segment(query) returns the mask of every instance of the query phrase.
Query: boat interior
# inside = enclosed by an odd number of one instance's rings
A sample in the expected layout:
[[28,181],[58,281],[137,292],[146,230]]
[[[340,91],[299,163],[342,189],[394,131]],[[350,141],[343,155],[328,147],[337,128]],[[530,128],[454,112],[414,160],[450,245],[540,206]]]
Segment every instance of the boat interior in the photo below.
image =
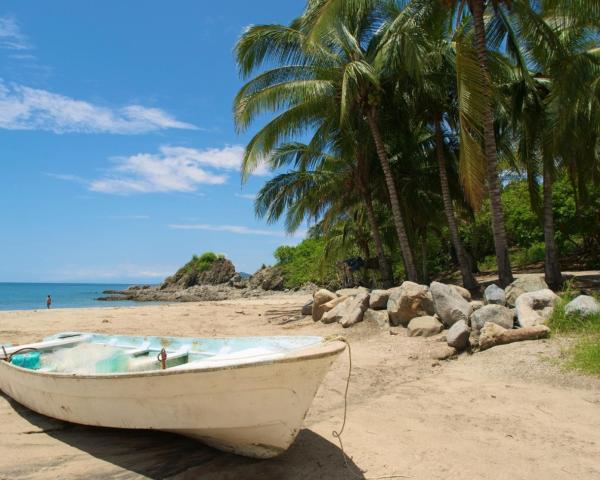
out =
[[237,337],[227,338],[199,338],[107,335],[94,333],[64,332],[46,338],[40,342],[17,346],[1,346],[0,351],[0,360],[8,362],[18,367],[49,373],[64,373],[93,375],[112,374],[166,370],[176,370],[224,367],[256,362],[276,360],[291,352],[315,346],[323,341],[322,337],[308,336]]

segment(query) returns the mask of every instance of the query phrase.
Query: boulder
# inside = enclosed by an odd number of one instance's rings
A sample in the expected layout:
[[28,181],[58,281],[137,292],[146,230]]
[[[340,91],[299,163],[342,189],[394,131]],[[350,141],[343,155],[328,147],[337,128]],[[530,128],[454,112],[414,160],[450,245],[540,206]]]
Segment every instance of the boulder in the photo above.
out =
[[594,297],[586,295],[580,295],[570,302],[565,306],[565,315],[575,315],[581,317],[585,317],[596,314],[600,313],[600,304]]
[[479,339],[479,346],[482,351],[497,345],[501,345],[519,341],[534,340],[547,337],[551,329],[544,325],[531,326],[518,329],[506,329],[494,323],[487,323],[482,330]]
[[483,307],[484,306],[484,302],[479,300],[474,300],[476,301],[471,301],[470,304],[472,308],[473,311],[475,311]]
[[546,289],[548,289],[548,286],[544,280],[543,277],[537,274],[527,274],[519,277],[508,286],[505,291],[507,305],[515,307],[517,299],[521,294]]
[[450,328],[446,334],[446,341],[449,346],[454,348],[459,351],[463,350],[469,346],[469,339],[471,331],[467,324],[464,320],[460,320],[450,327]]
[[338,314],[341,310],[337,307],[347,300],[352,297],[343,296],[345,297],[337,297],[322,305],[320,307],[323,312],[321,319],[324,323],[332,323],[340,320],[339,319],[331,320],[332,316],[328,314],[334,310]]
[[458,285],[450,284],[449,286],[453,289],[461,296],[467,301],[469,302],[472,300],[471,293],[466,289],[465,288]]
[[390,290],[390,295],[387,304],[387,310],[389,314],[390,324],[394,326],[401,325],[406,326],[412,318],[429,315],[433,315],[434,311],[431,294],[427,286],[414,283],[406,280],[401,286]]
[[503,327],[504,328],[509,329],[513,328],[514,322],[514,316],[512,311],[505,306],[494,304],[489,304],[474,312],[473,313],[470,318],[470,324],[473,330],[480,331],[486,323],[494,323]]
[[325,289],[320,289],[313,294],[313,303],[312,316],[314,321],[319,321],[325,311],[320,307],[323,305],[333,299],[338,297],[336,294]]
[[312,315],[313,307],[314,300],[309,300],[308,302],[303,305],[301,312],[302,315]]
[[358,294],[358,293],[365,292],[369,292],[368,288],[362,287],[358,287],[354,288],[346,288],[338,290],[335,293],[339,296],[347,296],[345,297],[354,296]]
[[517,323],[522,327],[527,327],[544,324],[552,314],[552,310],[559,298],[551,289],[545,289],[521,294],[516,300]]
[[376,310],[369,308],[364,313],[363,318],[363,322],[375,325],[381,329],[385,329],[389,328],[389,316],[387,310]]
[[433,282],[430,287],[431,292],[435,309],[441,320],[447,327],[451,327],[455,323],[461,319],[467,323],[472,310],[471,305],[454,289],[447,285],[437,282]]
[[484,295],[483,294],[485,304],[489,304],[506,305],[506,296],[505,291],[501,288],[494,284],[492,284],[485,288]]
[[382,310],[387,308],[387,304],[390,294],[390,290],[376,290],[371,291],[370,297],[370,301],[369,308],[375,310]]
[[360,292],[350,299],[348,303],[344,303],[345,307],[344,315],[340,321],[340,324],[345,328],[349,327],[363,320],[364,313],[367,309],[369,304],[369,291],[364,292]]
[[431,316],[422,316],[420,317],[416,317],[410,320],[407,329],[407,335],[410,337],[420,336],[425,337],[429,337],[435,335],[439,333],[443,330],[443,325],[435,318]]

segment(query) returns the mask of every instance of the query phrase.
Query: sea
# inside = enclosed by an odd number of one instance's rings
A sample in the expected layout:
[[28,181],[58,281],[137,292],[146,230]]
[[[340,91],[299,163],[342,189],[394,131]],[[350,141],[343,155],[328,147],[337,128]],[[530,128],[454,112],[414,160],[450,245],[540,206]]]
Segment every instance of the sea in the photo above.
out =
[[22,310],[45,309],[47,296],[52,295],[52,308],[104,307],[134,305],[140,303],[132,301],[97,301],[98,297],[106,296],[101,292],[105,290],[121,290],[127,288],[130,284],[101,284],[79,283],[4,283],[0,282],[0,310]]

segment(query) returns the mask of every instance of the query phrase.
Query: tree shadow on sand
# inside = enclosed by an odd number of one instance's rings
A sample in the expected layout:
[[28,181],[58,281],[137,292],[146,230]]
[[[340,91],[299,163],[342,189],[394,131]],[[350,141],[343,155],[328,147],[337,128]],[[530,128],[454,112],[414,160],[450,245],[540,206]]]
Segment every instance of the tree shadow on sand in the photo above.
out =
[[[181,436],[156,431],[142,430],[131,430],[84,426],[61,421],[38,414],[21,405],[0,392],[1,396],[11,405],[15,412],[36,428],[22,434],[44,434],[110,464],[91,461],[85,478],[105,477],[134,478],[142,476],[152,479],[195,479],[199,478],[213,480],[244,479],[331,479],[364,478],[362,474],[356,476],[349,473],[345,465],[341,450],[335,444],[307,429],[302,430],[294,443],[287,452],[275,458],[267,460],[257,460],[221,452]],[[61,453],[61,462],[67,469],[70,459]],[[349,466],[358,474],[359,468],[348,458]]]

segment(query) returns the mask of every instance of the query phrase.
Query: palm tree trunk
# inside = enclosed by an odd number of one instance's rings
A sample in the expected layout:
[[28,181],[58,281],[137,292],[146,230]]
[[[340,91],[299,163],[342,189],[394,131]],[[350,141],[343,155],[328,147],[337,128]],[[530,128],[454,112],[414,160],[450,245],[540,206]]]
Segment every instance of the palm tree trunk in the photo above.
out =
[[544,266],[546,283],[553,289],[559,289],[562,283],[562,276],[559,265],[555,237],[553,213],[553,201],[552,197],[553,183],[553,173],[549,163],[549,159],[545,158],[543,164],[543,222],[545,246],[545,262]]
[[408,280],[418,283],[418,275],[405,226],[401,211],[396,187],[380,130],[374,108],[369,108],[367,115],[367,120],[373,137],[377,152],[384,175],[388,191],[392,211],[392,215],[405,265]]
[[468,258],[460,239],[452,202],[450,195],[447,173],[446,160],[443,145],[443,138],[439,114],[436,114],[434,119],[435,129],[436,149],[438,162],[442,196],[445,214],[449,227],[451,240],[456,253],[463,281],[463,286],[469,290],[473,290],[477,288],[478,284],[472,272]]
[[485,0],[470,0],[469,4],[474,21],[475,39],[475,45],[478,59],[484,75],[484,80],[487,84],[487,97],[485,106],[484,125],[484,147],[487,164],[487,175],[490,203],[492,227],[499,279],[499,283],[504,287],[513,281],[508,251],[508,245],[501,202],[497,160],[497,151],[494,128],[494,121],[490,96],[491,85],[490,76],[487,65],[487,52],[485,27],[483,19]]
[[392,287],[393,283],[393,276],[392,269],[387,257],[386,257],[380,232],[378,224],[373,207],[371,195],[369,191],[365,189],[363,194],[367,216],[371,228],[371,232],[377,255],[381,277],[382,287],[386,289]]

